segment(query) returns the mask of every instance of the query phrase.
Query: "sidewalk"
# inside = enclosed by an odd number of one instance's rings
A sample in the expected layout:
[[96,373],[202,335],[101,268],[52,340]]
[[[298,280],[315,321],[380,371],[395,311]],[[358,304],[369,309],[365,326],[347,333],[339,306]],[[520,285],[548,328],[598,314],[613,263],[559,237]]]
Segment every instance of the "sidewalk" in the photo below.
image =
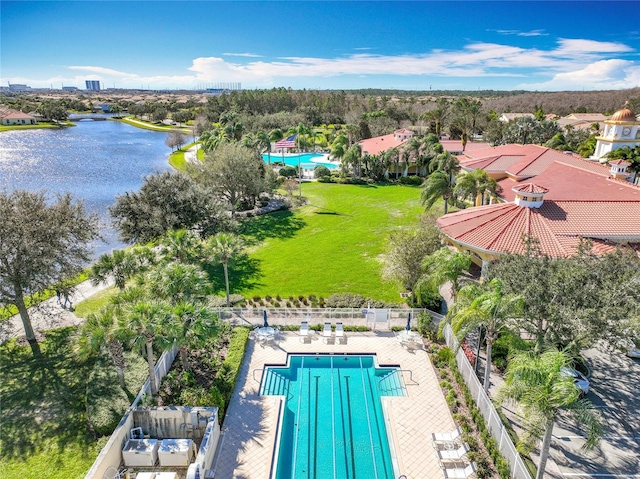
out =
[[[36,334],[40,333],[48,329],[78,325],[82,323],[84,319],[78,317],[71,311],[67,308],[63,308],[58,302],[55,296],[39,304],[29,308],[29,314],[33,328]],[[69,296],[72,305],[74,306],[99,292],[104,290],[113,285],[112,281],[94,286],[88,280],[77,285]],[[24,336],[24,329],[20,315],[16,315],[0,323],[0,343],[3,343],[10,339],[22,336]]]

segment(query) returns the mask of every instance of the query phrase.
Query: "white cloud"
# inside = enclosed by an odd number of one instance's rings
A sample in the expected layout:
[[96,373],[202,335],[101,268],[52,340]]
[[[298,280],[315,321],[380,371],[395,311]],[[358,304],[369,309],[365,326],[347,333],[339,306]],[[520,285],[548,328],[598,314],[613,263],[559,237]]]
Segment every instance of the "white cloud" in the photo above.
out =
[[585,82],[591,85],[601,85],[605,88],[628,88],[636,85],[640,62],[611,58],[634,50],[621,43],[574,39],[561,39],[554,49],[529,48],[497,43],[471,43],[458,50],[433,50],[424,54],[382,55],[363,52],[332,58],[308,57],[282,57],[272,61],[261,60],[256,53],[224,53],[228,58],[212,56],[195,58],[188,70],[177,75],[147,75],[94,65],[74,66],[67,67],[71,72],[84,72],[82,76],[41,80],[3,78],[2,82],[25,83],[38,87],[60,82],[83,85],[85,79],[95,79],[116,87],[191,88],[200,85],[221,82],[239,82],[248,87],[263,87],[277,84],[305,86],[309,84],[309,79],[365,76],[375,82],[376,76],[394,77],[403,76],[407,77],[472,78],[518,77],[541,78],[540,82],[512,86],[516,88],[550,89],[583,88]]
[[588,65],[583,69],[555,74],[551,80],[539,83],[523,83],[518,88],[533,90],[576,90],[585,89],[589,90],[626,89],[640,86],[640,65],[630,61],[617,59],[598,61]]
[[544,30],[540,30],[540,29],[528,31],[512,30],[500,29],[494,30],[490,29],[487,31],[494,31],[499,34],[504,35],[513,35],[525,37],[542,36],[548,36],[548,33],[545,33]]
[[258,58],[262,57],[262,55],[250,53],[224,53],[221,55],[226,56],[246,57],[251,57],[251,58],[255,57]]

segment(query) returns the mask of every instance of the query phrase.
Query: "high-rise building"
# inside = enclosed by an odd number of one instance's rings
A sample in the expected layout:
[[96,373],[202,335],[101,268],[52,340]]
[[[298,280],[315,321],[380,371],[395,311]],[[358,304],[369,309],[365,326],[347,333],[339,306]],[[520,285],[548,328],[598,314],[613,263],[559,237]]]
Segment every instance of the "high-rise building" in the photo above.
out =
[[100,91],[100,82],[95,80],[86,80],[85,82],[86,86],[86,90],[91,91]]

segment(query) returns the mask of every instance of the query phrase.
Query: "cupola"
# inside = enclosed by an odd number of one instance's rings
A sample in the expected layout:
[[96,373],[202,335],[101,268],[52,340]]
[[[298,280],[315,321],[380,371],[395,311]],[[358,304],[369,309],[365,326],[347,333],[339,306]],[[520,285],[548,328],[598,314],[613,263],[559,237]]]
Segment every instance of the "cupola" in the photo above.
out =
[[612,161],[609,162],[610,172],[613,178],[620,179],[626,179],[627,175],[627,169],[631,164],[630,162],[620,159]]
[[515,204],[519,206],[531,208],[540,208],[543,203],[543,196],[549,191],[547,188],[531,183],[527,183],[514,186],[512,190],[515,194]]
[[636,122],[636,117],[632,110],[628,108],[628,101],[622,109],[617,111],[611,116],[610,121],[619,122]]

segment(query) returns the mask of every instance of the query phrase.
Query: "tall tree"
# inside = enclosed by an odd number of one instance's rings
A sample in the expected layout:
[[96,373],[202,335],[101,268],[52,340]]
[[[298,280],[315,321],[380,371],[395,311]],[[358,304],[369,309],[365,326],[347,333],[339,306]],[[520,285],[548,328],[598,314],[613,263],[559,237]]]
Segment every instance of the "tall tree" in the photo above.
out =
[[439,170],[436,170],[429,176],[423,185],[421,193],[421,201],[427,211],[441,198],[444,200],[444,214],[448,214],[448,206],[449,200],[453,195],[453,191],[454,185],[451,180],[451,176],[443,171]]
[[249,149],[237,143],[221,145],[206,156],[203,162],[188,165],[188,170],[193,176],[196,182],[226,202],[233,218],[242,201],[250,202],[254,204],[260,193],[268,190],[268,186],[265,180],[265,166],[259,155],[255,150]]
[[153,349],[154,344],[163,350],[169,349],[173,344],[176,338],[170,333],[176,329],[169,326],[172,318],[170,311],[170,307],[165,301],[152,300],[148,301],[143,300],[130,305],[127,309],[127,314],[118,317],[118,336],[131,338],[133,342],[145,348],[148,362],[151,398],[158,393],[158,389],[155,371],[155,357]]
[[99,237],[99,229],[97,216],[87,213],[82,202],[74,200],[70,194],[58,195],[54,201],[50,201],[45,192],[33,192],[22,190],[15,190],[10,193],[3,190],[0,194],[0,303],[15,305],[19,312],[27,339],[35,356],[40,352],[25,301],[26,296],[39,293],[55,284],[76,276],[90,260],[89,242]]
[[134,255],[126,250],[114,250],[113,252],[102,254],[95,263],[91,266],[90,273],[90,279],[93,285],[97,285],[106,282],[110,278],[114,278],[115,286],[124,291],[127,280],[138,272],[139,264]]
[[422,263],[423,273],[417,284],[418,290],[423,288],[436,290],[447,283],[451,284],[453,298],[455,301],[459,289],[461,279],[468,271],[471,265],[471,258],[469,254],[451,250],[447,247],[442,247],[425,258]]
[[177,330],[170,335],[176,338],[176,343],[179,348],[181,361],[183,368],[187,371],[191,369],[188,357],[188,350],[191,348],[200,348],[208,341],[215,337],[219,331],[219,324],[217,316],[213,314],[202,304],[190,301],[188,302],[180,302],[174,305],[171,311],[177,321],[171,322],[171,325]]
[[526,429],[518,444],[519,451],[529,453],[541,439],[540,458],[536,479],[544,479],[554,424],[562,410],[576,418],[578,423],[587,429],[587,440],[583,446],[583,450],[591,450],[598,444],[602,429],[598,416],[588,400],[579,400],[580,392],[573,382],[573,378],[563,374],[562,369],[570,366],[570,359],[565,352],[549,351],[537,356],[525,353],[516,356],[509,361],[505,385],[500,391],[498,396],[501,401],[514,400],[522,409]]
[[165,172],[146,176],[139,192],[127,192],[116,197],[115,205],[109,208],[109,214],[113,219],[123,241],[130,243],[146,243],[160,237],[172,229],[190,228],[196,226],[203,232],[214,232],[226,229],[229,223],[222,205],[205,192],[186,173]]
[[187,264],[196,262],[201,258],[202,252],[202,240],[192,231],[183,229],[168,231],[162,239],[159,250],[159,254],[164,261],[176,261]]
[[472,199],[475,203],[475,207],[484,204],[485,193],[491,196],[497,195],[501,189],[495,179],[489,177],[487,173],[481,169],[477,169],[470,172],[462,173],[456,177],[456,185],[453,192],[459,197],[466,199]]
[[472,330],[480,327],[484,329],[486,346],[486,366],[483,386],[486,393],[489,389],[492,364],[492,348],[501,331],[514,325],[514,320],[522,311],[523,301],[521,296],[504,294],[502,282],[495,278],[489,283],[481,284],[468,284],[461,288],[455,302],[454,307],[447,316],[447,322],[451,323],[453,332],[461,343]]
[[226,299],[227,307],[230,307],[230,291],[228,271],[228,263],[242,251],[243,245],[239,237],[228,233],[219,233],[209,239],[208,248],[212,257],[217,261],[222,263],[225,281]]
[[422,265],[423,260],[441,247],[441,242],[438,229],[434,217],[425,217],[418,228],[410,229],[402,229],[391,233],[387,242],[387,249],[384,260],[383,277],[397,282],[404,291],[411,292],[413,302],[415,302],[415,288],[418,281],[423,274]]

